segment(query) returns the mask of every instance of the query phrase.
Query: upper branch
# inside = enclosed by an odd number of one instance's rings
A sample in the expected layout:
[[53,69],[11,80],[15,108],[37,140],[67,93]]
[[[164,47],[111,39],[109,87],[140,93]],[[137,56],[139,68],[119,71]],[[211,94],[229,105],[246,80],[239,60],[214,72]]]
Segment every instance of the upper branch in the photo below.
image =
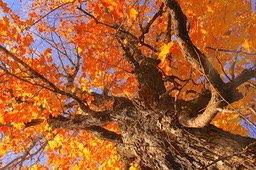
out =
[[212,85],[220,91],[225,87],[225,84],[220,77],[220,75],[218,72],[207,58],[192,42],[188,34],[187,26],[187,20],[186,16],[182,12],[181,8],[176,0],[165,0],[166,5],[170,13],[173,26],[173,32],[177,39],[177,41],[186,60],[191,63],[191,65],[203,74],[205,74]]
[[[76,8],[92,19],[97,23],[116,30],[116,32],[115,36],[125,53],[125,57],[130,64],[132,65],[134,73],[137,75],[138,81],[140,85],[140,87],[144,87],[146,86],[150,89],[156,94],[159,96],[162,94],[166,91],[162,78],[162,74],[159,70],[157,66],[159,64],[157,60],[152,58],[147,57],[142,53],[138,44],[145,46],[154,52],[158,52],[158,50],[149,45],[144,42],[142,36],[148,32],[151,26],[158,17],[162,14],[163,10],[163,3],[160,7],[159,11],[157,12],[146,26],[146,27],[142,28],[142,33],[140,37],[137,37],[130,32],[126,30],[123,24],[116,24],[116,23],[112,25],[102,22],[99,20],[97,18],[80,7]],[[126,43],[123,42],[125,41]]]
[[84,13],[87,17],[88,16],[94,20],[96,24],[104,25],[105,26],[109,28],[111,28],[126,35],[130,37],[135,41],[136,41],[136,44],[140,43],[141,45],[146,47],[155,52],[157,52],[159,51],[152,46],[148,44],[141,40],[130,32],[125,30],[125,29],[122,28],[122,25],[124,24],[118,24],[116,23],[112,25],[102,22],[99,20],[93,15],[89,13],[80,7],[77,7],[77,9]]
[[[196,128],[203,127],[209,124],[218,112],[218,108],[222,108],[232,102],[239,100],[242,96],[236,88],[243,83],[251,78],[255,78],[256,72],[255,68],[245,70],[229,85],[223,82],[218,72],[212,64],[207,58],[191,41],[186,27],[187,23],[187,19],[177,1],[178,0],[164,0],[165,3],[170,13],[173,26],[173,32],[177,39],[180,48],[186,60],[191,63],[191,65],[199,71],[204,75],[210,83],[210,88],[211,96],[207,103],[204,102],[205,108],[202,114],[197,114],[191,117],[191,112],[194,112],[196,110],[190,110],[186,107],[181,109],[181,113],[178,118],[181,124],[187,127],[192,127]],[[198,103],[197,106],[202,107],[200,103]]]
[[58,88],[51,82],[42,75],[35,70],[27,64],[12,53],[4,47],[1,44],[0,46],[0,50],[1,50],[6,54],[8,55],[14,60],[18,63],[22,65],[23,67],[27,68],[29,72],[30,72],[35,76],[39,78],[45,83],[51,87],[52,89],[57,90]]
[[164,0],[170,15],[173,26],[173,32],[177,39],[177,41],[185,59],[196,69],[202,74],[206,76],[207,80],[211,83],[210,88],[211,93],[211,97],[209,101],[205,106],[206,107],[203,113],[199,115],[193,116],[190,115],[191,110],[188,110],[183,108],[179,117],[179,122],[183,125],[187,127],[192,127],[196,128],[203,127],[209,124],[216,115],[218,113],[217,108],[225,104],[221,101],[221,97],[219,92],[223,92],[225,88],[225,84],[220,77],[220,75],[209,60],[207,58],[192,42],[189,36],[187,28],[187,19],[177,1],[178,0]]
[[141,38],[143,42],[144,38],[145,34],[146,34],[148,33],[151,26],[158,17],[161,16],[164,10],[163,11],[164,5],[164,3],[162,3],[159,9],[154,15],[150,21],[148,22],[146,26],[142,28],[142,33],[139,38],[141,41]]

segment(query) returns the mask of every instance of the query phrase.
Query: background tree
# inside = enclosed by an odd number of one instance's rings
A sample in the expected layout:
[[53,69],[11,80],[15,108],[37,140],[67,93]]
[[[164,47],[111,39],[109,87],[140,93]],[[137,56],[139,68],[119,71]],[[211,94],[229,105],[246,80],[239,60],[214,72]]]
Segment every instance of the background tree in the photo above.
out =
[[256,121],[255,104],[255,80],[256,73],[255,58],[255,29],[256,15],[250,1],[232,0],[205,1],[148,0],[144,1],[130,0],[96,0],[54,0],[38,0],[19,3],[26,12],[16,11],[0,0],[2,13],[0,23],[0,87],[0,126],[1,134],[0,153],[2,169],[26,168],[43,169],[52,168],[71,169],[162,169],[256,169],[256,144],[254,139],[245,136],[255,136],[256,130],[254,122]]

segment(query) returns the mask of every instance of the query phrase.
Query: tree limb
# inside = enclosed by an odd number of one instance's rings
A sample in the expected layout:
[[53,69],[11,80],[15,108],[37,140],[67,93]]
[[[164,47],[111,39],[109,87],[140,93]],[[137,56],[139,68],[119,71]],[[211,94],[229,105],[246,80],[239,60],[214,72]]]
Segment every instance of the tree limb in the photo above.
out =
[[193,113],[197,116],[191,116],[191,112],[195,112],[193,110],[183,109],[181,111],[178,116],[178,119],[181,124],[186,127],[195,128],[201,128],[207,126],[213,119],[217,114],[218,112],[218,108],[226,104],[221,99],[218,92],[214,90],[212,90],[211,93],[211,98],[206,107],[204,112],[201,114]]
[[[0,46],[0,50],[1,50],[8,55],[15,61],[20,64],[30,72],[34,77],[38,78],[43,81],[43,82],[49,86],[50,87],[45,87],[51,91],[58,93],[62,95],[64,95],[73,99],[77,102],[82,110],[87,113],[91,115],[97,115],[98,112],[96,111],[91,110],[88,105],[85,104],[84,101],[79,98],[79,97],[72,93],[64,91],[59,88],[53,83],[46,78],[41,74],[34,69],[11,52],[1,45]],[[45,86],[40,86],[43,87]]]
[[202,73],[200,74],[205,74],[214,87],[221,91],[224,86],[225,88],[225,84],[220,77],[220,75],[211,63],[203,53],[195,46],[194,45],[190,39],[187,28],[186,27],[187,23],[187,19],[185,15],[183,13],[181,9],[181,8],[176,0],[165,0],[165,3],[171,15],[171,18],[173,26],[173,32],[177,39],[177,41],[186,60],[196,69]]
[[216,115],[218,113],[217,108],[225,105],[221,100],[219,92],[224,92],[225,84],[220,77],[221,76],[204,54],[194,45],[190,39],[186,25],[187,25],[187,19],[177,1],[178,0],[164,0],[165,3],[171,16],[173,27],[173,32],[177,39],[177,41],[185,59],[196,69],[202,74],[206,76],[207,80],[211,83],[210,88],[211,94],[211,98],[206,107],[204,113],[191,117],[190,112],[192,111],[182,108],[178,118],[179,121],[183,126],[197,128],[201,128],[209,124]]
[[253,78],[256,78],[256,67],[250,69],[246,69],[241,72],[243,73],[241,73],[233,80],[231,84],[231,88],[234,89],[236,88],[245,82]]
[[240,50],[231,50],[219,48],[214,48],[209,46],[205,48],[208,48],[206,49],[217,51],[231,53],[237,53],[235,54],[239,53],[243,53],[249,55],[255,55],[256,57],[256,53],[251,53],[246,51]]
[[73,117],[69,118],[61,116],[55,117],[50,117],[48,121],[49,125],[54,129],[59,128],[73,130],[85,130],[90,131],[98,137],[102,139],[108,140],[114,142],[114,143],[121,142],[121,135],[118,134],[114,132],[108,130],[102,127],[100,127],[106,125],[112,121],[111,117],[110,112],[102,112],[102,114],[100,115],[94,116],[80,115],[76,115]]
[[157,52],[159,51],[152,46],[148,44],[141,40],[137,37],[128,31],[125,30],[121,28],[121,25],[117,24],[110,25],[106,23],[100,21],[93,15],[89,13],[80,7],[77,7],[77,9],[84,13],[84,14],[88,16],[94,20],[96,24],[100,24],[106,26],[106,27],[114,29],[133,38],[137,45],[139,42],[141,45],[146,47],[155,52]]
[[164,3],[162,3],[159,9],[150,20],[144,28],[142,28],[142,32],[139,38],[140,40],[144,41],[144,37],[146,33],[147,34],[148,33],[151,26],[158,17],[161,16],[164,10],[163,11]]

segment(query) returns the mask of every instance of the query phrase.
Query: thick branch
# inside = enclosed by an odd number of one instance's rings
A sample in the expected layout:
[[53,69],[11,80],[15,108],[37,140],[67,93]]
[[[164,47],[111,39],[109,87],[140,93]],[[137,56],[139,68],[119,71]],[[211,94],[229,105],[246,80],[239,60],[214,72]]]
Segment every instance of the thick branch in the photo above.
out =
[[211,98],[206,107],[204,112],[202,114],[194,113],[197,116],[191,116],[191,112],[197,112],[197,110],[194,111],[194,110],[183,109],[179,114],[178,119],[181,124],[186,127],[195,128],[201,128],[207,126],[213,119],[217,114],[218,112],[218,108],[223,106],[224,104],[225,106],[225,102],[222,101],[220,95],[219,97],[219,93],[213,90],[211,93]]
[[176,0],[165,0],[165,2],[171,16],[172,21],[173,25],[173,32],[177,39],[177,41],[186,60],[191,63],[193,67],[200,71],[201,73],[206,75],[208,79],[214,86],[216,88],[221,91],[222,90],[221,88],[225,87],[225,84],[220,77],[220,75],[211,63],[203,53],[195,46],[193,44],[189,37],[187,28],[186,27],[187,23],[187,19],[185,15],[183,13],[181,9],[181,8]]
[[125,47],[125,46],[122,41],[121,37],[118,37],[117,35],[117,39],[118,41],[125,53],[124,55],[126,59],[131,65],[134,71],[135,71],[137,70],[139,66],[138,62],[134,59],[133,55],[130,50],[130,48]]
[[98,137],[102,139],[108,140],[114,142],[114,143],[119,142],[120,142],[121,138],[120,135],[103,128],[102,126],[106,125],[112,121],[112,119],[109,112],[101,112],[103,113],[96,115],[98,116],[75,115],[74,117],[70,118],[65,117],[61,116],[55,117],[50,117],[48,121],[49,125],[54,129],[59,128],[73,130],[85,130],[90,131]]
[[253,68],[255,69],[247,69],[243,70],[243,72],[235,78],[232,82],[231,86],[233,86],[230,88],[234,89],[236,88],[245,82],[253,78],[256,78],[256,67]]
[[205,76],[210,81],[211,85],[211,99],[207,105],[203,113],[196,116],[191,116],[190,110],[183,109],[178,117],[181,124],[187,127],[203,127],[209,124],[216,115],[218,113],[217,108],[222,104],[219,92],[224,92],[225,84],[220,77],[220,75],[211,63],[207,58],[192,42],[188,34],[187,26],[187,19],[177,1],[178,0],[165,0],[165,3],[171,16],[173,27],[173,32],[177,39],[177,41],[186,60],[191,63],[191,65]]
[[54,128],[59,128],[61,127],[65,129],[82,129],[82,127],[86,127],[94,125],[100,126],[104,126],[105,125],[112,121],[112,119],[109,112],[99,112],[97,116],[83,115],[74,115],[70,118],[59,115],[58,117],[50,117],[48,123]]
[[[255,70],[249,69],[251,70],[245,70],[232,82],[231,87],[227,88],[228,90],[224,92],[220,93],[218,92],[213,88],[211,88],[211,97],[210,101],[199,99],[205,96],[202,95],[196,100],[203,101],[198,104],[193,105],[189,107],[190,109],[185,108],[181,110],[181,111],[178,117],[179,121],[183,126],[193,128],[198,128],[207,126],[213,119],[217,114],[219,110],[219,108],[222,108],[230,103],[237,101],[242,98],[242,95],[237,91],[236,87],[237,87],[246,81],[250,79],[255,77]],[[255,127],[256,126],[240,113],[238,112],[243,119],[244,119],[253,126]],[[198,114],[199,110],[205,105],[207,105],[206,106],[203,113],[202,114]],[[193,99],[192,103],[196,102]],[[194,109],[195,106],[198,109]],[[194,114],[194,116],[191,115]]]
[[[125,51],[125,55],[126,59],[130,62],[134,69],[134,71],[138,79],[138,81],[140,85],[140,87],[146,87],[152,90],[152,92],[153,92],[158,95],[158,96],[162,94],[166,91],[163,80],[162,79],[162,74],[160,70],[158,68],[159,61],[153,58],[149,58],[144,55],[134,41],[133,37],[129,36],[128,34],[124,34],[121,32],[117,32],[116,36],[122,46],[123,50]],[[121,40],[124,39],[128,42],[124,45]]]
[[[193,67],[200,71],[203,75],[205,75],[210,82],[218,91],[222,96],[226,97],[226,94],[230,94],[230,92],[235,90],[235,88],[242,84],[244,82],[256,76],[256,72],[255,69],[247,69],[242,72],[233,82],[231,86],[233,86],[231,88],[226,85],[222,80],[219,73],[218,72],[204,54],[195,46],[194,45],[190,39],[187,28],[186,29],[187,19],[186,17],[183,13],[177,1],[178,0],[165,0],[166,5],[171,15],[173,26],[173,30],[174,34],[177,38],[177,41],[186,60],[191,63]],[[239,100],[239,97],[235,98]]]
[[116,144],[119,143],[121,143],[122,139],[121,141],[121,135],[114,132],[108,130],[102,127],[98,126],[88,126],[90,127],[86,127],[85,130],[90,131],[96,136],[102,139],[110,141]]

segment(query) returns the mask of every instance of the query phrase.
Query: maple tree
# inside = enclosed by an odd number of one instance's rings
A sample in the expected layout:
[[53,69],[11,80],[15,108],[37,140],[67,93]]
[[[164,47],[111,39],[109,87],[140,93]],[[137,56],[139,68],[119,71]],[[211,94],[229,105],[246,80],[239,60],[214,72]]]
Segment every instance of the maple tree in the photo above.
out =
[[2,14],[0,20],[0,119],[0,163],[3,169],[132,169],[252,169],[256,167],[256,146],[255,139],[248,137],[249,133],[255,137],[256,129],[255,92],[256,62],[255,43],[256,15],[249,1],[233,0],[202,1],[168,0],[148,0],[144,1],[130,0],[37,0],[24,3],[27,14],[15,12],[4,1],[0,0]]

